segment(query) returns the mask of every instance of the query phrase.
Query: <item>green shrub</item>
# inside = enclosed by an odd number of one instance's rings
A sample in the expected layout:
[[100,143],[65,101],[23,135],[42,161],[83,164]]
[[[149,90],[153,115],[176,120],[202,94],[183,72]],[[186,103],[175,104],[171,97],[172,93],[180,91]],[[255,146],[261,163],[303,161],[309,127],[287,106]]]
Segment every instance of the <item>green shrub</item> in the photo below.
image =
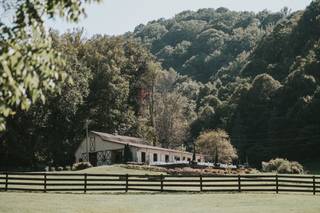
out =
[[292,173],[291,164],[289,161],[285,160],[283,161],[282,162],[277,164],[277,172],[283,174],[290,174]]
[[73,170],[81,170],[89,168],[93,167],[92,166],[90,163],[91,162],[81,162],[73,164],[72,169]]
[[267,172],[276,172],[284,174],[302,174],[304,171],[303,166],[299,163],[295,161],[293,161],[291,162],[286,159],[278,158],[274,159],[273,159],[268,162],[262,162],[262,171]]
[[299,163],[295,161],[291,162],[291,169],[293,174],[300,174],[304,173],[304,169],[302,165]]

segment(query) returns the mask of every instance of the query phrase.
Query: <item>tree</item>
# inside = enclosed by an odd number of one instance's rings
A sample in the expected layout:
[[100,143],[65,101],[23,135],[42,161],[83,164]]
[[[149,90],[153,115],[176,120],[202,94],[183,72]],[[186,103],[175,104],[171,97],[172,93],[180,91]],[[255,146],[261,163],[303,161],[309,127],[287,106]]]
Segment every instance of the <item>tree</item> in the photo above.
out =
[[[191,122],[196,118],[195,109],[195,103],[192,99],[185,96],[185,92],[181,86],[184,82],[183,79],[180,83],[180,76],[173,70],[172,70],[162,72],[157,89],[156,102],[156,128],[157,136],[161,146],[166,147],[179,147],[183,144],[187,144],[190,140],[189,127]],[[192,95],[192,93],[188,95]]]
[[147,65],[148,71],[142,76],[141,81],[141,86],[148,91],[148,97],[140,103],[141,107],[141,113],[138,130],[138,136],[143,138],[148,141],[152,142],[152,145],[157,146],[157,138],[155,129],[156,125],[156,111],[155,113],[156,105],[155,107],[156,101],[156,87],[158,83],[159,78],[162,71],[162,67],[159,63],[149,62]]
[[[77,31],[72,33],[67,33],[60,36],[55,31],[50,34],[53,41],[53,47],[59,51],[64,51],[64,59],[66,62],[60,69],[64,70],[74,81],[72,85],[66,84],[61,87],[61,95],[49,94],[46,97],[46,102],[43,104],[39,101],[32,105],[28,111],[18,110],[15,116],[7,118],[7,128],[1,135],[0,151],[2,159],[0,161],[8,163],[10,167],[24,166],[37,168],[39,164],[69,165],[73,162],[72,155],[79,141],[82,140],[84,123],[87,115],[83,111],[84,102],[89,92],[89,82],[91,78],[91,71],[81,59],[80,55],[82,54],[84,42],[81,31]],[[1,153],[3,151],[8,153]]]
[[230,142],[229,136],[228,135],[224,130],[218,129],[216,130],[204,132],[198,137],[195,143],[199,151],[207,157],[207,160],[215,161],[217,164],[217,161],[223,163],[230,163],[235,159],[237,158],[237,153],[235,149]]
[[89,116],[92,121],[91,128],[98,130],[112,133],[116,131],[120,134],[124,134],[137,136],[138,121],[137,116],[140,114],[143,98],[140,93],[147,88],[152,87],[152,81],[145,83],[146,76],[153,77],[153,69],[151,65],[154,62],[151,54],[135,41],[121,37],[96,36],[95,38],[89,40],[85,45],[86,51],[84,54],[83,59],[87,65],[92,70],[93,78],[90,84],[90,93],[86,100]]
[[[46,94],[59,91],[65,80],[67,75],[64,71],[60,69],[63,62],[59,53],[52,48],[52,41],[48,33],[45,28],[45,17],[52,18],[58,14],[62,17],[64,17],[69,21],[78,21],[80,15],[84,13],[83,2],[91,2],[91,0],[78,1],[68,0],[16,0],[16,3],[8,2],[1,2],[1,9],[6,10],[10,7],[13,11],[13,23],[8,23],[4,21],[0,21],[0,83],[1,90],[0,99],[0,131],[5,128],[5,119],[10,115],[14,115],[17,109],[26,110],[39,99],[44,103]],[[97,2],[100,0],[92,0]]]
[[188,129],[189,121],[187,120],[185,115],[186,111],[185,107],[188,105],[186,98],[175,92],[162,93],[158,93],[157,97],[156,106],[156,117],[155,119],[156,127],[155,127],[157,135],[158,140],[162,147],[171,148],[177,147],[182,145],[186,141],[188,134]]

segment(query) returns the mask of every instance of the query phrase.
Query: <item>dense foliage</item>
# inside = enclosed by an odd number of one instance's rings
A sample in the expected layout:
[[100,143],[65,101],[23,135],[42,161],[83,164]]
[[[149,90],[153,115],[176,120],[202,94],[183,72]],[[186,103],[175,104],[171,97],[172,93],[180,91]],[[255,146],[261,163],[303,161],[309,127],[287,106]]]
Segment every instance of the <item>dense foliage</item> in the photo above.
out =
[[320,1],[315,1],[303,12],[296,12],[277,25],[271,34],[265,37],[257,46],[255,50],[249,57],[247,62],[241,71],[240,76],[253,79],[252,84],[247,86],[240,96],[230,127],[232,142],[236,144],[243,154],[256,161],[278,156],[295,160],[316,159],[320,150],[319,138],[320,128],[320,107],[319,103],[320,85],[319,79],[320,67],[320,34],[319,27]]
[[218,72],[241,55],[248,53],[252,50],[260,39],[272,29],[272,26],[287,15],[288,11],[287,8],[278,13],[272,13],[265,11],[256,14],[251,12],[239,12],[231,11],[225,8],[219,8],[217,9],[201,9],[197,11],[185,11],[176,15],[171,19],[161,19],[150,22],[146,25],[140,25],[136,27],[133,33],[129,35],[134,37],[141,41],[162,63],[165,69],[173,68],[180,74],[187,75],[202,82],[208,82],[209,78]]
[[[74,80],[72,85],[64,84],[61,95],[49,95],[44,105],[39,102],[31,106],[30,110],[26,112],[19,110],[15,116],[10,117],[7,121],[7,130],[1,134],[1,163],[10,167],[23,166],[27,167],[43,164],[63,165],[73,163],[73,153],[80,140],[83,139],[85,123],[89,119],[89,128],[107,132],[132,135],[136,133],[138,112],[138,88],[143,87],[142,77],[148,70],[147,64],[153,60],[150,54],[134,42],[117,37],[97,36],[89,40],[83,38],[81,30],[73,33],[68,33],[60,36],[52,31],[51,36],[54,43],[54,48],[59,51],[63,51],[63,57],[66,62],[61,68]],[[6,162],[6,158],[11,160]]]
[[100,0],[86,0],[82,1],[64,0],[14,0],[8,1],[0,0],[0,10],[1,14],[10,14],[9,18],[0,17],[0,86],[1,90],[0,95],[0,131],[5,129],[5,119],[10,115],[15,114],[17,109],[26,110],[39,99],[44,102],[46,93],[60,91],[62,85],[66,78],[66,73],[58,67],[63,63],[58,52],[52,47],[52,42],[44,24],[46,18],[51,18],[57,15],[71,21],[77,21],[80,15],[84,13],[83,3]]
[[188,92],[196,105],[195,110],[197,117],[190,125],[190,135],[194,140],[202,131],[219,128],[224,129],[230,134],[232,144],[236,146],[241,161],[246,161],[259,166],[261,161],[278,156],[296,160],[316,159],[320,149],[318,141],[320,134],[319,82],[320,62],[320,33],[319,29],[320,0],[312,2],[306,10],[290,13],[285,7],[280,13],[271,13],[264,11],[256,14],[245,12],[235,12],[222,8],[216,10],[210,9],[204,9],[196,12],[188,11],[178,14],[174,18],[166,20],[162,19],[138,26],[130,36],[135,37],[147,47],[166,68],[172,67],[180,74],[187,75],[191,78],[203,82],[191,81],[182,83],[183,87],[195,89]]
[[273,172],[291,174],[303,174],[304,172],[303,166],[297,162],[295,161],[293,161],[291,162],[285,159],[279,158],[275,158],[277,159],[271,159],[270,161],[266,162],[262,162],[262,171],[267,172]]
[[206,162],[207,161],[209,161],[217,163],[219,162],[224,163],[231,163],[235,160],[237,159],[237,154],[235,149],[230,142],[230,139],[228,135],[225,131],[218,129],[217,130],[204,132],[197,138],[196,142],[197,150],[205,155]]
[[[84,127],[87,119],[91,130],[122,134],[146,138],[152,144],[164,147],[187,148],[190,152],[197,138],[206,138],[202,144],[205,148],[213,136],[207,136],[211,130],[219,129],[229,136],[232,146],[236,148],[240,163],[247,161],[252,165],[261,166],[261,161],[279,157],[300,161],[317,159],[320,148],[319,140],[320,134],[320,0],[315,0],[306,10],[290,13],[286,8],[277,14],[264,11],[257,13],[230,11],[224,8],[182,12],[171,19],[162,19],[138,26],[134,32],[118,37],[112,37],[97,35],[88,39],[84,38],[81,31],[60,35],[55,32],[51,32],[50,38],[56,51],[60,51],[66,63],[58,65],[73,79],[74,85],[63,84],[60,95],[55,95],[48,92],[46,104],[35,102],[27,113],[18,109],[16,115],[7,119],[7,130],[0,134],[0,166],[18,167],[35,167],[39,164],[63,165],[72,163],[72,157],[75,149],[84,136]],[[219,157],[214,150],[211,154]]]

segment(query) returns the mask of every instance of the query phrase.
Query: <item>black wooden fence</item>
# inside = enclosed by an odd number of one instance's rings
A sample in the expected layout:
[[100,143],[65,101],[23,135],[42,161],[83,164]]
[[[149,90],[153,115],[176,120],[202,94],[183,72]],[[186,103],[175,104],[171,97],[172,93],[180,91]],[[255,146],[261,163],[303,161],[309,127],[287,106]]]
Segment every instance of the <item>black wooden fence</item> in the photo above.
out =
[[0,191],[33,191],[48,192],[52,191],[59,192],[68,192],[68,191],[85,193],[93,191],[99,191],[103,192],[112,191],[118,191],[122,192],[135,191],[166,192],[246,192],[250,191],[261,192],[290,192],[311,193],[315,194],[320,192],[320,176],[292,175],[196,175],[151,175],[107,174],[91,174],[69,173],[28,173],[6,172],[0,174]]

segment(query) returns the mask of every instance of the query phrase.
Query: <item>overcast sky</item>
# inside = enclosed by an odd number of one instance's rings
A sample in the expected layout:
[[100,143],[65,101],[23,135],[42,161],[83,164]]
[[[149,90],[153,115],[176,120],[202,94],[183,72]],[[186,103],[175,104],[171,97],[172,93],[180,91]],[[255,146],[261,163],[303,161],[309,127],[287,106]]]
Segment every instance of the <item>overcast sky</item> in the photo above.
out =
[[129,31],[133,31],[135,27],[140,24],[145,24],[149,21],[161,18],[169,18],[184,10],[197,10],[201,8],[213,8],[224,7],[238,11],[253,11],[257,12],[266,9],[273,11],[278,11],[286,6],[294,11],[303,9],[310,4],[312,0],[103,0],[103,2],[98,4],[93,4],[86,6],[87,18],[82,19],[78,24],[72,24],[72,25],[60,20],[51,20],[48,22],[50,27],[52,27],[62,32],[66,31],[68,29],[76,27],[84,28],[87,35],[99,34],[118,35]]

